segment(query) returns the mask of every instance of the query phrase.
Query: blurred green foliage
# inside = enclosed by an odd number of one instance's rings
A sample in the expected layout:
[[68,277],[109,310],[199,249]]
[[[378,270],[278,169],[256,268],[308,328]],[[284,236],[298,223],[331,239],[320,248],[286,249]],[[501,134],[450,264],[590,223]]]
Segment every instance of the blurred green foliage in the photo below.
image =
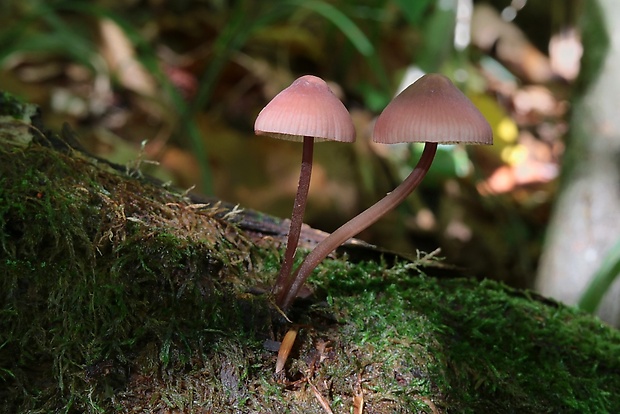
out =
[[[512,266],[520,277],[532,273],[532,251],[515,248],[531,240],[515,239],[512,227],[485,223],[489,218],[519,223],[527,235],[542,231],[538,216],[529,223],[520,222],[520,202],[508,197],[486,197],[486,207],[479,207],[481,196],[476,186],[503,163],[503,149],[516,147],[518,128],[508,109],[489,92],[479,61],[493,57],[474,47],[458,51],[453,47],[457,0],[270,0],[260,1],[240,0],[130,1],[108,0],[80,1],[7,0],[0,5],[0,64],[0,87],[43,107],[47,125],[54,129],[52,95],[59,90],[82,101],[83,106],[93,105],[99,80],[103,77],[111,86],[97,104],[112,108],[106,113],[92,111],[76,115],[62,107],[56,117],[73,125],[81,141],[97,141],[101,130],[117,139],[111,143],[102,139],[100,147],[85,147],[98,155],[120,164],[137,159],[162,161],[164,151],[137,155],[139,143],[157,141],[162,147],[180,149],[184,156],[174,160],[187,176],[170,169],[160,176],[150,168],[144,172],[187,189],[196,183],[197,191],[282,217],[288,215],[292,198],[288,199],[288,169],[296,169],[297,148],[253,139],[252,124],[266,101],[300,75],[311,73],[333,82],[355,119],[359,140],[353,148],[318,149],[317,161],[325,163],[316,170],[320,201],[306,210],[309,225],[329,232],[394,188],[417,161],[417,148],[378,148],[368,142],[373,119],[390,101],[405,78],[417,69],[447,74],[474,101],[493,126],[498,145],[488,148],[443,147],[422,189],[399,211],[362,236],[365,240],[401,252],[444,247],[448,256],[485,257],[494,264],[476,262],[472,272],[491,276]],[[149,96],[128,87],[106,58],[106,41],[100,27],[102,22],[113,22],[127,39],[135,58],[156,84]],[[475,240],[465,238],[450,252],[444,230],[454,221],[470,229]],[[61,69],[50,79],[23,79],[18,76],[33,68],[42,74],[53,64]],[[471,199],[442,202],[449,180],[464,188],[450,196]],[[125,117],[123,127],[104,123],[119,112]],[[422,210],[433,215],[423,228],[416,214]],[[464,252],[464,244],[477,245],[476,253]],[[190,79],[189,86],[182,85],[175,75]],[[512,235],[510,239],[493,234],[503,230]],[[77,66],[81,77],[72,77]]]
[[[195,121],[195,114],[213,105],[214,92],[235,54],[241,51],[272,66],[285,66],[292,73],[313,72],[337,81],[365,107],[375,111],[381,110],[390,100],[403,69],[415,61],[427,71],[436,71],[451,55],[450,44],[454,22],[456,1],[438,3],[434,0],[407,1],[403,0],[329,1],[274,0],[257,2],[245,0],[230,2],[213,0],[207,1],[164,2],[76,1],[11,0],[3,3],[0,36],[0,65],[19,53],[43,56],[60,56],[95,72],[104,70],[94,23],[100,19],[112,19],[132,42],[139,60],[156,79],[162,100],[168,101],[168,108],[177,118],[176,135],[188,141],[201,162],[203,193],[213,193],[212,177],[208,163],[208,152]],[[161,68],[157,52],[162,45],[181,51],[202,45],[208,49],[207,60],[199,64],[197,92],[187,100],[174,86]],[[181,25],[175,29],[184,33],[168,34],[165,25]],[[182,44],[179,34],[186,37]]]
[[600,266],[596,271],[593,276],[585,291],[578,302],[578,307],[592,313],[596,312],[604,296],[609,290],[611,286],[620,275],[620,240],[618,240],[606,254]]

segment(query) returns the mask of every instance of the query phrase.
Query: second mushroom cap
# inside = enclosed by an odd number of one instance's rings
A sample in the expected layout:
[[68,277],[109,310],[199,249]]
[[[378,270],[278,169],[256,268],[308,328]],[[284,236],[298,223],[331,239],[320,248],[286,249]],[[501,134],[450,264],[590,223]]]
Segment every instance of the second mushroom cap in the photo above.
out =
[[375,142],[387,144],[409,142],[432,142],[442,144],[464,143],[469,144],[492,144],[493,140],[491,127],[484,117],[471,101],[445,76],[438,74],[426,74],[409,86],[391,101],[378,118],[374,128],[373,138]]

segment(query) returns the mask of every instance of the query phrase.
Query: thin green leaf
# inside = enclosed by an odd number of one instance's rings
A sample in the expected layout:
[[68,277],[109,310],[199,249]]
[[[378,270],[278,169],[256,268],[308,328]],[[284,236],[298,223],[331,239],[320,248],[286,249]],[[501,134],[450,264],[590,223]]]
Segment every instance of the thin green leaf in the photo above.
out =
[[77,40],[73,36],[69,36],[65,33],[56,35],[51,35],[48,33],[31,33],[14,42],[12,46],[3,50],[0,54],[0,59],[7,57],[14,53],[23,52],[32,52],[51,53],[66,56],[72,60],[92,69],[93,68],[91,59],[93,48],[88,42]]
[[321,1],[313,1],[293,0],[290,3],[310,10],[324,17],[335,25],[349,40],[362,55],[367,56],[373,55],[375,51],[371,42],[353,21],[338,9],[331,4]]
[[588,287],[582,296],[578,303],[578,307],[589,312],[595,312],[600,304],[602,299],[609,289],[611,285],[620,274],[620,238],[606,255],[601,265],[593,277]]
[[[70,27],[59,18],[56,10],[51,8],[44,4],[37,4],[36,8],[28,15],[22,18],[14,25],[4,32],[0,38],[0,62],[16,52],[51,52],[66,56],[88,67],[92,67],[91,58],[95,49],[92,44],[83,33]],[[46,28],[33,31],[33,26],[41,24],[45,24]]]

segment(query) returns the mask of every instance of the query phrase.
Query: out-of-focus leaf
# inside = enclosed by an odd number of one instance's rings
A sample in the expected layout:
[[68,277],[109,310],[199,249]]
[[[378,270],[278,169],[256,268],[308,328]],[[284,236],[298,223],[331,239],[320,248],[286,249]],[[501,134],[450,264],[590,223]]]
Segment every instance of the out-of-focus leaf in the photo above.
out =
[[[433,186],[447,179],[457,177],[466,177],[471,171],[471,163],[466,151],[462,146],[454,145],[439,145],[437,151],[435,158],[424,180],[424,185],[429,185]],[[410,164],[413,165],[417,164],[424,148],[424,144],[414,144]]]
[[0,62],[15,53],[33,52],[37,52],[49,54],[56,54],[66,56],[72,60],[92,69],[93,68],[91,59],[94,48],[90,42],[84,41],[75,36],[69,35],[66,33],[60,33],[52,35],[48,33],[31,33],[11,43],[11,46],[0,50]]
[[516,140],[518,136],[518,128],[515,122],[508,115],[500,105],[496,99],[484,94],[477,94],[469,96],[469,97],[474,104],[481,112],[492,127],[494,137],[507,144],[513,144]]
[[[5,32],[0,39],[0,62],[16,52],[35,52],[56,53],[67,57],[87,67],[92,67],[91,58],[95,49],[92,43],[84,33],[70,26],[57,16],[56,11],[46,3],[42,2],[37,4],[32,13],[17,22]],[[35,24],[44,23],[47,27],[34,32],[31,27]]]
[[519,134],[519,129],[515,122],[505,111],[496,100],[487,95],[481,94],[474,94],[469,97],[484,116],[492,127],[494,139],[494,145],[490,146],[481,146],[480,150],[487,154],[498,163],[507,163],[514,165],[523,160],[523,148],[517,145],[517,141]]
[[302,8],[306,8],[324,17],[333,23],[349,40],[362,55],[367,56],[374,54],[375,50],[371,42],[353,21],[338,9],[331,4],[321,1],[292,0],[290,3]]
[[453,51],[453,45],[454,29],[456,21],[456,0],[450,0],[445,7],[435,7],[430,17],[426,20],[424,30],[424,42],[417,61],[418,66],[426,72],[437,72],[444,62],[448,60]]
[[119,81],[125,88],[147,96],[154,96],[156,92],[156,85],[153,77],[136,57],[135,47],[129,40],[126,34],[113,20],[107,19],[102,19],[98,22],[101,39],[101,44],[100,48],[105,59],[111,70],[115,72]]
[[365,82],[363,82],[357,87],[358,91],[362,95],[365,107],[374,112],[378,112],[385,108],[390,101],[391,100],[391,96],[388,91],[380,90]]
[[399,7],[402,11],[407,21],[411,25],[416,26],[421,23],[425,12],[428,8],[434,1],[432,0],[396,0],[395,2]]
[[595,312],[605,294],[611,285],[620,274],[620,240],[613,246],[605,257],[602,264],[593,277],[588,287],[582,296],[578,304],[578,307],[589,312]]

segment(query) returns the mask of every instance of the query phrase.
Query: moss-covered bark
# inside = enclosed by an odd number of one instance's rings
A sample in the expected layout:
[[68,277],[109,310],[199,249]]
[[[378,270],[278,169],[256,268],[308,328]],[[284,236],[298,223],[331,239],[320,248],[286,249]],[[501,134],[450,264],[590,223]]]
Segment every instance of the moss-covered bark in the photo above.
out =
[[[364,260],[354,263],[343,258],[325,260],[311,280],[316,294],[298,302],[289,315],[300,331],[283,373],[274,376],[277,343],[291,326],[275,312],[265,292],[277,274],[280,249],[272,238],[243,223],[256,216],[224,209],[216,203],[199,204],[176,192],[74,151],[56,135],[21,127],[31,119],[13,121],[14,112],[0,126],[0,412],[194,412],[199,413],[326,412],[320,400],[335,412],[350,413],[355,401],[363,400],[365,413],[619,412],[620,406],[620,334],[585,313],[491,282],[425,276],[430,258],[411,261]],[[31,132],[28,139],[16,140],[14,131]]]

